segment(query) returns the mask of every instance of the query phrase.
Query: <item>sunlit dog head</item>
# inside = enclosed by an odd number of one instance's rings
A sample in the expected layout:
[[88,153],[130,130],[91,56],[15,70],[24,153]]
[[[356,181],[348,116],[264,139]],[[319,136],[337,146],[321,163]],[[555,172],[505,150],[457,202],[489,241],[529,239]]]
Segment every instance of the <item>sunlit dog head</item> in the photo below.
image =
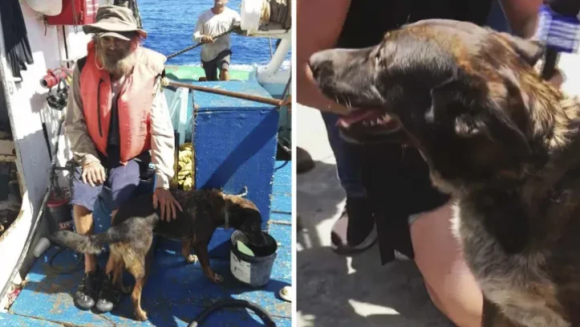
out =
[[357,50],[334,49],[315,53],[308,61],[313,75],[323,93],[350,109],[338,122],[344,137],[353,142],[396,142],[417,147],[431,166],[432,173],[447,181],[474,182],[500,176],[518,176],[525,165],[534,155],[564,138],[564,127],[558,125],[560,113],[546,103],[558,103],[560,94],[540,78],[533,67],[543,54],[543,48],[537,43],[483,28],[470,23],[446,20],[424,20],[387,33],[381,43],[373,47]]

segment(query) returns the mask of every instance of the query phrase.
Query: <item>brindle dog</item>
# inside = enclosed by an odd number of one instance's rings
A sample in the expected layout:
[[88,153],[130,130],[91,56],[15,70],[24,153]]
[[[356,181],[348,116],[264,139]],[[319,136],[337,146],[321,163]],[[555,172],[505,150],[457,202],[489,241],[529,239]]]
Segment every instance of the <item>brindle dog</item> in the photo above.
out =
[[[178,211],[177,219],[169,221],[161,220],[159,209],[155,210],[153,206],[152,193],[131,199],[120,207],[110,228],[103,233],[87,236],[67,231],[57,232],[48,237],[53,241],[81,253],[99,254],[106,243],[110,245],[110,255],[114,263],[113,283],[119,290],[128,293],[122,282],[122,273],[125,268],[135,277],[136,282],[131,295],[136,319],[143,321],[148,319],[146,313],[141,307],[141,294],[147,278],[152,257],[151,248],[154,234],[171,239],[182,241],[182,254],[189,264],[199,259],[205,276],[218,284],[224,280],[211,269],[207,247],[216,228],[222,226],[234,228],[243,232],[252,243],[259,246],[266,244],[266,238],[261,230],[262,216],[253,202],[238,195],[227,195],[218,190],[202,190],[186,191],[177,190],[171,192],[183,208],[182,212]],[[198,257],[191,254],[192,247]]]
[[313,54],[309,63],[319,88],[327,95],[349,108],[340,121],[341,130],[345,138],[353,142],[395,142],[417,147],[430,167],[433,183],[443,191],[451,193],[456,201],[454,223],[467,262],[484,293],[484,326],[568,327],[580,325],[580,160],[579,103],[574,99],[568,98],[540,77],[534,68],[545,50],[539,44],[464,22],[445,20],[424,20],[387,33],[379,46],[357,50],[334,49]]

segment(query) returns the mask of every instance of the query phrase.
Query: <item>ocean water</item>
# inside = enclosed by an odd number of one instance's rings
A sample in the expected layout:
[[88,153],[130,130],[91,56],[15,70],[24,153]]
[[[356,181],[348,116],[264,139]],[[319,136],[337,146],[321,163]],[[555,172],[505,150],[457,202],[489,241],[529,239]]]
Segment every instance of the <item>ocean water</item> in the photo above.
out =
[[[169,55],[194,44],[192,40],[193,31],[199,15],[213,6],[213,0],[139,0],[138,2],[141,18],[143,22],[143,27],[148,33],[148,37],[145,41],[144,46],[155,50],[165,55]],[[267,38],[244,37],[233,33],[231,40],[232,51],[231,64],[232,68],[250,70],[253,64],[259,65],[268,63],[271,57],[269,42]],[[189,65],[200,66],[200,47],[168,60],[167,65]],[[241,0],[230,0],[228,7],[240,13]],[[271,39],[272,49],[275,48],[276,39]],[[284,67],[288,65],[290,58],[288,54]]]

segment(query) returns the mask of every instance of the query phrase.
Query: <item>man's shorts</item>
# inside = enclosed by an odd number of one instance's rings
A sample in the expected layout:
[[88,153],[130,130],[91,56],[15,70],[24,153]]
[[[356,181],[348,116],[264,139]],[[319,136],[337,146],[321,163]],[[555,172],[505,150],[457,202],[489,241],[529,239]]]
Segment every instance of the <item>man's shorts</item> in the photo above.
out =
[[94,205],[104,186],[111,189],[111,193],[113,205],[112,210],[117,210],[122,204],[128,200],[139,185],[141,173],[139,163],[135,160],[131,160],[125,166],[121,165],[109,169],[105,168],[107,175],[107,179],[104,184],[92,187],[89,183],[85,184],[81,179],[82,167],[76,166],[73,176],[72,189],[73,187],[71,204],[76,205],[80,205],[92,212],[94,209]]
[[229,69],[231,53],[231,50],[225,50],[220,52],[216,58],[210,61],[206,62],[202,61],[202,65],[205,72],[206,77],[208,81],[218,81],[218,76],[217,72],[218,68],[221,71]]

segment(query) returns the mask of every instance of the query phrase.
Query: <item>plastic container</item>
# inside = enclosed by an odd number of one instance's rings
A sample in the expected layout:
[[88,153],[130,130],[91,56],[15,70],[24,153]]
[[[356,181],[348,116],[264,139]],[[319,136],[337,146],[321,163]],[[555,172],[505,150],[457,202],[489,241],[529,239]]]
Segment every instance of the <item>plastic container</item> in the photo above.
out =
[[252,287],[257,288],[265,286],[270,280],[273,264],[277,256],[277,242],[273,237],[266,233],[264,233],[266,237],[268,245],[267,248],[258,255],[254,257],[241,253],[237,248],[237,241],[239,240],[246,244],[248,241],[247,237],[240,231],[234,231],[231,236],[231,249],[230,268],[233,275],[237,280]]
[[47,217],[50,223],[50,228],[52,233],[62,230],[73,230],[73,221],[68,199],[62,199],[51,197],[47,203],[46,207],[46,211]]

